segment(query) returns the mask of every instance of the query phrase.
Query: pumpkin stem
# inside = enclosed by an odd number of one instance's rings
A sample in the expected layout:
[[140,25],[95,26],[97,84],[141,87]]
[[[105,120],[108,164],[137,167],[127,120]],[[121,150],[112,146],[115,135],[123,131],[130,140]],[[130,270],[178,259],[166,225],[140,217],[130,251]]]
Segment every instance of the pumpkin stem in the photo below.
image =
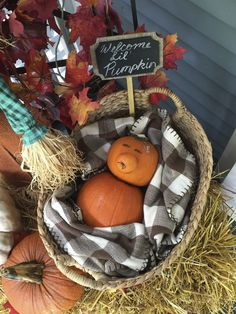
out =
[[0,275],[6,278],[15,280],[19,280],[32,283],[41,284],[43,275],[43,270],[45,266],[43,263],[39,263],[35,261],[31,261],[29,262],[25,262],[12,266],[5,268],[4,268],[0,271]]

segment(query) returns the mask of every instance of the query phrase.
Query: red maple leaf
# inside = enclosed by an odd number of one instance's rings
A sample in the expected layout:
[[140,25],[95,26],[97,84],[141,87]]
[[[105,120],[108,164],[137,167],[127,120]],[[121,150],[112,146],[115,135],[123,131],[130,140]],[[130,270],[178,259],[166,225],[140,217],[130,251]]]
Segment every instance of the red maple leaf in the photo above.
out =
[[48,18],[52,16],[53,9],[54,10],[58,8],[57,1],[55,0],[19,0],[17,4],[17,10],[22,11],[20,12],[26,13],[30,16],[36,19],[43,21],[47,20]]
[[24,27],[22,23],[18,20],[17,21],[17,17],[15,12],[14,10],[10,16],[9,21],[9,26],[10,32],[16,37],[20,37],[18,36],[24,33]]
[[143,24],[141,25],[140,25],[136,28],[135,33],[141,33],[146,32],[145,25]]
[[70,35],[70,42],[75,42],[80,36],[80,42],[87,55],[88,60],[90,60],[90,46],[93,45],[98,37],[106,36],[106,26],[103,17],[99,16],[94,16],[91,9],[87,8],[79,8],[76,14],[71,14],[68,19],[68,26],[71,30]]
[[82,63],[82,61],[87,62],[88,62],[88,60],[86,52],[82,49],[82,50],[77,53],[77,57]]
[[34,22],[36,21],[28,23],[23,23],[24,27],[24,33],[19,36],[12,46],[8,46],[6,50],[7,52],[8,58],[10,58],[12,63],[16,62],[18,58],[19,59],[23,61],[24,61],[28,54],[29,50],[33,48],[39,51],[46,48],[48,43],[48,39],[46,31],[46,27],[45,23],[39,22]]
[[182,47],[176,47],[175,45],[177,41],[177,34],[168,34],[164,39],[163,58],[163,67],[166,69],[175,69],[177,68],[176,61],[183,58],[183,54],[186,52],[186,49]]
[[84,55],[80,53],[77,54],[75,50],[74,50],[69,53],[67,60],[66,67],[65,84],[61,84],[56,86],[55,88],[55,92],[59,95],[63,94],[63,95],[67,97],[77,93],[78,92],[83,89],[85,83],[89,81],[90,80],[92,76],[89,71],[88,66],[88,62],[81,60],[81,55],[84,60]]
[[[167,77],[164,71],[158,70],[154,75],[150,75],[144,76],[139,77],[138,79],[140,83],[141,88],[145,89],[153,87],[162,87],[166,86],[167,82]],[[149,100],[151,104],[157,104],[161,99],[165,99],[167,98],[166,96],[159,93],[154,93],[150,94]]]
[[167,81],[167,77],[164,71],[158,70],[154,75],[140,76],[138,79],[140,83],[141,88],[146,89],[146,88],[155,87],[161,87],[166,86]]
[[110,0],[107,1],[103,0],[97,0],[95,5],[94,6],[95,11],[97,15],[102,16],[106,22],[107,28],[109,31],[110,29],[110,33],[114,33],[112,32],[115,31],[119,34],[122,34],[123,32],[121,21],[121,20],[118,14],[114,9],[112,6],[112,1]]
[[123,30],[121,20],[118,14],[111,5],[108,8],[108,16],[109,14],[108,23],[108,28],[112,30],[115,28],[117,33],[119,34],[123,34]]
[[126,34],[130,34],[141,33],[146,32],[145,27],[145,25],[143,24],[139,26],[138,25],[135,31],[127,32],[124,33]]
[[149,100],[150,104],[155,105],[157,105],[160,101],[161,100],[166,100],[168,97],[162,94],[158,93],[152,93],[151,95],[150,93]]
[[53,29],[56,33],[60,35],[61,33],[61,31],[57,24],[54,16],[52,16],[48,18],[48,22],[51,29]]
[[74,126],[77,122],[81,125],[82,125],[87,122],[88,116],[88,112],[93,111],[98,108],[100,107],[99,103],[95,101],[91,101],[91,99],[87,97],[88,89],[90,88],[85,88],[79,93],[79,97],[73,95],[70,99],[68,104],[70,109],[69,112],[73,124]]
[[53,88],[51,73],[47,64],[45,56],[41,55],[40,52],[32,48],[29,52],[25,61],[25,64],[27,79],[28,84],[30,88],[41,94],[45,94],[47,92],[52,92],[54,87]]
[[28,84],[27,79],[25,74],[24,74],[20,76],[22,83],[23,81],[23,85],[19,82],[9,82],[9,87],[19,99],[23,100],[24,104],[28,104],[29,105],[31,101],[35,100],[37,98],[37,94],[36,94],[34,89],[31,89],[29,85]]

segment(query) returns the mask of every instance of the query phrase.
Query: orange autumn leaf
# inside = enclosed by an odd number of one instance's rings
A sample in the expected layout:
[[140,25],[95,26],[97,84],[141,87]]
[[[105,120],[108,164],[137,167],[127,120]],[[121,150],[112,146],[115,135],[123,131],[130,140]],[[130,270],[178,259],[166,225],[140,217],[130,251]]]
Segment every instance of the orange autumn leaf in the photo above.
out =
[[69,53],[68,58],[66,64],[66,74],[65,79],[66,83],[69,83],[73,85],[73,86],[77,86],[85,83],[91,78],[91,74],[89,72],[88,66],[88,62],[81,61],[77,54],[75,50],[74,50]]
[[177,33],[173,34],[170,34],[166,35],[165,40],[166,43],[170,43],[174,45],[177,43],[178,38]]
[[63,95],[67,97],[69,97],[83,89],[85,83],[86,83],[92,78],[92,74],[89,71],[88,62],[84,61],[82,53],[78,53],[74,50],[69,53],[66,64],[66,68],[65,83],[56,85],[54,89],[55,93],[59,95]]
[[75,94],[74,93],[73,89],[70,84],[67,84],[69,85],[62,83],[64,84],[59,84],[55,85],[54,90],[54,92],[58,95],[71,96],[71,94]]
[[95,7],[97,5],[98,1],[99,0],[79,0],[80,5],[84,7],[87,7],[85,6],[90,7]]
[[186,49],[182,47],[175,46],[177,42],[177,34],[168,34],[164,39],[163,58],[163,67],[166,69],[175,69],[177,68],[176,61],[183,58],[183,55],[186,51]]
[[91,99],[87,97],[88,89],[90,88],[85,88],[79,93],[79,97],[73,95],[70,99],[68,104],[70,109],[69,112],[73,124],[74,126],[77,122],[81,125],[85,124],[88,118],[88,112],[94,111],[95,109],[99,108],[99,103],[95,101],[91,101]]
[[30,87],[30,89],[42,94],[44,94],[47,92],[52,92],[53,90],[52,78],[51,74],[45,55],[43,55],[38,51],[35,49],[30,49],[25,60],[25,64],[26,72],[27,82]]

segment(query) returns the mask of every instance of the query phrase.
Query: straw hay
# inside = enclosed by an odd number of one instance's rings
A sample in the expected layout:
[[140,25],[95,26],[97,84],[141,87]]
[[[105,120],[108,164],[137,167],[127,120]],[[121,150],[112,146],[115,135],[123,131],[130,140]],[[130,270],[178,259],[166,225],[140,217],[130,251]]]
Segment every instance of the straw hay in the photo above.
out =
[[212,183],[208,196],[208,200],[206,208],[198,228],[187,249],[182,256],[159,276],[148,281],[140,286],[124,289],[126,290],[109,290],[103,291],[87,290],[82,301],[77,304],[68,314],[87,313],[104,313],[125,314],[129,313],[186,314],[233,313],[234,302],[236,298],[236,236],[232,234],[232,229],[229,217],[222,211],[226,206],[221,194],[219,184]]
[[0,287],[0,314],[8,314],[9,312],[9,311],[4,309],[3,304],[5,304],[6,301],[7,303],[7,299],[4,294],[2,290],[2,287]]
[[81,153],[76,148],[71,138],[54,129],[53,131],[49,130],[42,139],[28,146],[23,145],[22,152],[22,157],[23,161],[21,166],[23,170],[31,173],[33,178],[31,185],[32,189],[36,185],[39,190],[51,190],[53,191],[63,186],[69,182],[74,180],[77,172],[84,168]]
[[[236,298],[236,236],[232,234],[233,228],[230,219],[222,210],[227,209],[226,205],[220,191],[220,186],[217,182],[212,182],[208,195],[207,205],[198,227],[187,249],[182,256],[159,276],[154,278],[139,286],[125,289],[99,291],[87,289],[82,300],[81,300],[66,314],[85,314],[90,313],[113,314],[134,314],[138,313],[151,314],[188,314],[233,313],[234,302]],[[6,314],[1,309],[1,305],[5,300],[3,295],[1,295],[0,306],[0,314]]]

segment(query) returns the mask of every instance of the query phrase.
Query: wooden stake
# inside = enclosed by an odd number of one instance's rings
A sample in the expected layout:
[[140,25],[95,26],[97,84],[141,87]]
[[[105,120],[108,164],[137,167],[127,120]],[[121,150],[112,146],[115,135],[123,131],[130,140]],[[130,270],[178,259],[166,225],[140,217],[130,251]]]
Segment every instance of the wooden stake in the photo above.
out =
[[127,82],[128,100],[129,106],[129,112],[132,117],[133,115],[134,117],[135,113],[134,99],[133,86],[132,77],[130,76],[129,76],[126,78]]

